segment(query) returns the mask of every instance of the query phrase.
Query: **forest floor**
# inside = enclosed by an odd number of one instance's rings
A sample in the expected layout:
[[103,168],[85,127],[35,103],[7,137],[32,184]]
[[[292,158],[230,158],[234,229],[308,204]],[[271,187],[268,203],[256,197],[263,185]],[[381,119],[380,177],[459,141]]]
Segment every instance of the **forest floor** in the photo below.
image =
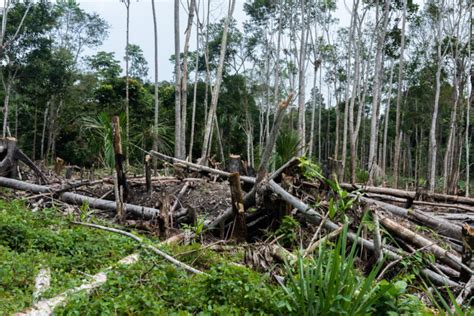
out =
[[[437,262],[432,254],[414,251],[385,272],[390,263],[376,264],[371,253],[348,243],[349,226],[363,237],[374,233],[372,219],[362,215],[360,208],[347,208],[348,200],[319,193],[320,189],[312,184],[298,195],[325,212],[337,207],[341,213],[333,220],[351,222],[336,239],[323,238],[330,233],[319,225],[310,224],[295,212],[294,217],[285,217],[276,227],[272,221],[246,244],[240,242],[207,232],[204,223],[214,219],[232,204],[229,183],[211,175],[178,172],[172,175],[152,177],[153,191],[146,192],[144,177],[130,177],[128,183],[130,190],[129,203],[158,209],[177,200],[177,212],[187,210],[187,215],[170,224],[166,236],[159,236],[159,223],[153,220],[130,219],[119,225],[113,213],[92,209],[86,204],[74,206],[60,201],[53,195],[27,193],[0,188],[0,314],[39,315],[70,315],[114,314],[125,315],[162,314],[302,314],[305,310],[310,314],[374,314],[385,313],[429,315],[444,313],[474,315],[469,307],[473,300],[468,298],[463,308],[452,303],[461,289],[434,285],[420,279],[420,270]],[[97,198],[113,199],[113,179],[103,174],[100,179],[89,175],[90,185],[74,189],[74,192]],[[387,218],[394,220],[451,250],[451,245],[434,231],[388,214]],[[46,168],[51,188],[86,180],[78,174],[68,180]],[[141,239],[140,243],[121,234],[76,224],[80,222],[116,228],[128,232]],[[198,271],[191,273],[151,251],[152,247],[170,255],[181,263]],[[304,256],[316,235],[325,239],[311,257]],[[386,244],[400,245],[400,240],[383,229]],[[167,242],[177,236],[185,236],[177,242]],[[180,194],[186,184],[190,187],[186,194]],[[24,179],[32,182],[33,177],[26,173]],[[254,208],[248,210],[251,216],[258,211]]]

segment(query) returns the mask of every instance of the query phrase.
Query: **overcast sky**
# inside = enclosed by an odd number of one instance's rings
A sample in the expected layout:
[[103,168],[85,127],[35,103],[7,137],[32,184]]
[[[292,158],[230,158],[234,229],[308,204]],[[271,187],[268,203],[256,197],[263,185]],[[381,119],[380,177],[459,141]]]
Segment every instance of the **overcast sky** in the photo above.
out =
[[[96,12],[110,24],[109,36],[102,46],[94,51],[100,51],[115,52],[115,58],[123,62],[126,37],[126,7],[118,0],[77,0],[86,12]],[[149,79],[153,76],[154,57],[153,28],[153,19],[150,0],[131,1],[130,10],[130,43],[140,45],[149,64]],[[168,59],[174,52],[174,0],[155,0],[158,24],[159,44],[158,52],[159,58],[159,80],[171,80],[173,75],[173,66]],[[216,21],[224,16],[227,10],[227,0],[217,0],[211,3],[211,21]],[[247,19],[243,8],[244,0],[237,0],[234,15],[240,26]],[[338,0],[338,8],[336,15],[342,24],[347,25],[349,16],[346,11],[343,0]],[[180,15],[181,47],[184,45],[184,31],[186,27],[187,17],[183,7],[181,6]],[[194,35],[191,39],[191,50],[195,50],[195,38]],[[93,54],[93,51],[89,51],[85,54]]]

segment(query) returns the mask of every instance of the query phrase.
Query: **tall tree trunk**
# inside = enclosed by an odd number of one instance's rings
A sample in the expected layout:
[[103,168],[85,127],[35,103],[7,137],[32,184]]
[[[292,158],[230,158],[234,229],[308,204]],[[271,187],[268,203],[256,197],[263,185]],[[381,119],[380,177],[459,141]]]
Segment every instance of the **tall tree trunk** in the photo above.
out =
[[44,148],[45,144],[46,130],[48,114],[50,105],[50,101],[48,101],[45,109],[43,118],[42,135],[41,140],[40,155],[40,159],[45,159],[44,154],[45,153]]
[[[265,73],[266,90],[265,99],[265,144],[268,143],[270,135],[270,114],[271,110],[270,93],[271,93],[270,88],[270,46],[269,41],[267,38],[265,42],[266,44],[266,50]],[[266,33],[264,37],[267,37]]]
[[[159,113],[159,104],[158,69],[158,35],[157,20],[155,6],[155,0],[151,0],[152,8],[153,19],[154,31],[154,119],[153,142],[153,150],[158,151],[158,145],[159,137],[158,133]],[[157,158],[153,156],[153,167],[155,175],[157,174]]]
[[227,42],[228,30],[230,22],[235,6],[235,0],[229,0],[228,12],[227,16],[225,20],[220,51],[219,62],[217,70],[216,79],[214,86],[212,90],[212,98],[205,129],[203,144],[202,149],[202,153],[200,163],[204,164],[206,163],[209,150],[210,146],[210,136],[212,128],[216,113],[216,111],[222,78],[224,63],[225,55],[227,46]]
[[301,39],[298,66],[298,80],[299,84],[298,103],[298,132],[299,146],[298,155],[300,156],[304,155],[306,150],[305,123],[305,68],[306,50],[307,32],[305,18],[305,0],[301,0]]
[[196,0],[190,0],[190,4],[188,10],[188,18],[187,27],[185,33],[185,39],[183,55],[183,67],[181,89],[181,138],[180,143],[181,149],[180,149],[183,159],[186,155],[186,136],[187,114],[187,97],[188,75],[188,61],[189,45],[191,34],[195,10]]
[[314,68],[313,79],[313,93],[312,100],[311,119],[310,136],[308,148],[308,156],[311,160],[313,155],[314,139],[315,120],[316,104],[316,97],[317,77],[317,68],[315,64]]
[[[437,132],[437,123],[439,107],[439,103],[441,86],[441,76],[443,56],[442,51],[442,16],[438,17],[436,34],[437,48],[437,60],[436,83],[436,87],[434,104],[432,117],[431,124],[429,140],[429,174],[428,179],[429,189],[430,193],[434,193],[436,183],[437,151],[437,138],[436,140]],[[442,6],[439,11],[443,13],[444,4],[444,0],[441,0]]]
[[181,117],[181,80],[180,57],[180,47],[179,14],[180,0],[174,0],[174,19],[175,57],[175,157],[180,159],[184,158],[181,151],[181,134],[182,130],[181,123],[182,122]]
[[401,33],[400,56],[399,63],[398,81],[397,90],[396,113],[395,130],[395,145],[393,163],[393,177],[394,181],[393,185],[396,189],[398,187],[399,169],[399,162],[401,142],[403,135],[403,133],[400,128],[401,120],[401,108],[402,86],[403,75],[404,61],[405,39],[405,32],[406,18],[407,4],[408,0],[404,0],[403,3],[402,26]]
[[453,105],[450,118],[449,130],[449,134],[444,157],[443,168],[443,192],[445,195],[448,191],[448,180],[450,173],[454,171],[453,168],[453,158],[456,145],[455,144],[455,138],[457,134],[457,112],[459,96],[459,74],[460,76],[459,69],[456,69],[456,72],[454,76],[453,88]]
[[[204,121],[207,122],[208,118],[208,101],[209,89],[211,85],[209,61],[209,24],[210,8],[211,0],[208,0],[206,19],[206,27],[205,40],[204,55],[205,59],[206,75],[205,82],[206,80],[205,87],[204,110]],[[204,13],[204,9],[203,7],[203,11]]]
[[385,110],[384,126],[383,141],[382,164],[382,168],[383,176],[386,177],[387,157],[387,143],[388,129],[390,113],[391,98],[392,94],[393,72],[394,66],[394,62],[392,61],[390,69],[389,89],[388,91],[387,102]]
[[9,107],[9,103],[11,91],[12,82],[11,77],[12,76],[8,75],[7,81],[4,85],[5,97],[4,95],[3,115],[3,130],[2,135],[4,139],[7,135],[8,129],[8,123]]
[[125,57],[126,67],[125,68],[126,74],[125,109],[126,123],[126,132],[125,151],[125,155],[126,159],[125,163],[128,168],[129,164],[129,125],[129,28],[130,24],[129,22],[130,18],[129,14],[130,10],[130,0],[123,0],[126,7],[126,42]]
[[371,129],[370,133],[369,156],[368,166],[369,172],[369,184],[373,185],[375,181],[375,175],[377,167],[376,164],[377,130],[379,109],[381,86],[381,75],[383,67],[383,48],[385,40],[385,36],[387,28],[390,3],[391,0],[384,0],[384,11],[381,20],[379,17],[379,5],[377,2],[377,20],[379,24],[382,21],[381,29],[377,27],[377,47],[375,64],[374,75],[374,87],[373,89],[374,93],[372,107]]
[[[356,18],[358,14],[358,10],[359,0],[354,1],[354,2],[351,14],[351,19],[349,32],[346,69],[347,79],[345,90],[345,103],[344,112],[343,133],[342,154],[341,158],[341,162],[340,181],[343,181],[345,176],[345,169],[347,157],[347,147],[348,125],[351,117],[353,117],[353,107],[349,100],[349,93],[350,87],[351,77],[355,77],[352,83],[352,91],[356,90],[356,87],[354,83],[356,77],[351,75],[351,69],[352,51],[354,36],[356,25]],[[353,118],[351,123],[353,125]],[[352,126],[350,129],[352,130]],[[352,138],[352,132],[351,135]]]
[[[470,77],[471,90],[470,95],[468,99],[466,111],[466,119],[465,142],[466,168],[466,187],[465,194],[468,198],[470,191],[470,136],[469,132],[470,128],[470,109],[474,104],[474,64],[471,57],[469,61],[470,71]],[[472,37],[474,29],[474,23],[471,23],[470,26],[469,41],[468,46],[468,50],[471,54],[472,50],[472,43],[473,37]],[[473,6],[471,1],[470,10],[470,17],[469,21],[473,20],[472,12]]]
[[[197,90],[199,78],[199,60],[198,56],[199,48],[199,38],[200,34],[199,31],[199,27],[196,27],[196,47],[195,74],[195,78],[193,92],[192,116],[191,119],[191,127],[190,136],[189,151],[188,156],[189,154],[189,161],[193,162],[192,161],[193,149],[194,142],[195,122],[195,118],[197,98]],[[198,14],[199,12],[198,8],[196,8],[196,11],[197,19],[199,18]]]
[[322,75],[323,69],[322,67],[323,65],[321,60],[321,69],[319,72],[319,90],[320,94],[319,97],[318,118],[318,163],[321,164],[322,154],[322,144],[321,131],[322,119],[321,119],[323,103],[322,94]]
[[470,136],[469,132],[470,128],[470,110],[471,106],[474,106],[474,64],[470,64],[470,76],[471,90],[470,95],[467,106],[466,113],[466,120],[465,143],[466,165],[466,196],[469,196],[470,182]]
[[38,124],[37,125],[38,118],[38,110],[36,105],[35,108],[34,113],[34,117],[33,136],[33,141],[32,156],[32,160],[35,161],[36,159],[36,152],[37,146],[36,148],[37,142],[37,132]]
[[[354,5],[354,11],[352,15],[354,16],[354,23],[352,33],[357,29],[358,31],[358,39],[356,43],[355,55],[354,60],[354,74],[352,88],[351,98],[349,106],[349,119],[350,155],[350,168],[351,174],[350,178],[352,184],[356,182],[357,154],[356,149],[357,134],[360,124],[360,119],[358,116],[357,122],[357,126],[354,126],[354,113],[355,101],[360,89],[360,57],[361,25],[357,23],[359,19],[356,9],[358,6],[359,0]],[[359,115],[361,115],[361,111],[363,107],[360,103],[359,108]]]

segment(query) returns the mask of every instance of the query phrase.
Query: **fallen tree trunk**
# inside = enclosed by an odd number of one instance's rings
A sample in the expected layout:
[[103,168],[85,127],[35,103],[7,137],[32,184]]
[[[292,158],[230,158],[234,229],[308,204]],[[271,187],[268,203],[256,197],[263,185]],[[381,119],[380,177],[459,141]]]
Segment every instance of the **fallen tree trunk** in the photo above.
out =
[[413,191],[406,191],[398,189],[388,188],[383,187],[365,186],[355,185],[344,183],[340,183],[341,188],[345,189],[349,191],[360,190],[364,192],[382,194],[390,195],[410,199],[429,199],[440,202],[460,203],[461,204],[474,205],[474,198],[464,197],[465,196],[448,195],[436,193],[424,193],[417,197],[417,192]]
[[[221,170],[194,163],[179,159],[169,156],[163,154],[152,150],[150,153],[152,155],[163,161],[171,163],[181,164],[185,166],[200,172],[206,172],[216,174],[228,178],[231,174],[231,173]],[[255,183],[255,177],[241,176],[242,181],[251,183]]]
[[385,216],[380,215],[380,222],[390,231],[404,240],[410,243],[419,247],[426,247],[426,249],[434,254],[436,258],[445,263],[452,268],[458,271],[467,270],[467,272],[472,274],[473,272],[461,262],[461,258],[457,257],[453,254],[437,245],[436,243],[421,235],[416,233]]
[[[442,203],[413,200],[413,205],[426,206],[431,206],[439,208],[448,209],[454,212],[474,212],[474,207],[472,207],[465,205],[458,204]],[[392,203],[392,202],[404,204],[407,202],[407,199],[393,196],[389,195],[373,193],[368,193],[364,195],[373,199],[380,199],[386,202]]]
[[[57,194],[56,198],[62,201],[70,204],[79,205],[86,203],[92,208],[109,211],[116,211],[116,202],[107,200],[100,199],[69,192],[61,192]],[[0,177],[0,186],[18,190],[31,192],[37,194],[42,193],[55,195],[55,191],[48,187],[29,183],[18,180],[2,177]],[[127,213],[130,213],[136,216],[146,219],[156,218],[161,212],[157,209],[124,203],[124,207]]]
[[[292,205],[302,213],[308,221],[318,225],[321,222],[322,218],[315,210],[294,196],[285,191],[282,187],[272,180],[269,180],[267,185],[270,190],[277,194],[283,199]],[[422,274],[436,284],[446,285],[452,287],[459,287],[459,284],[431,270],[425,268],[421,272]],[[360,245],[372,251],[375,249],[374,244],[372,241],[364,239],[349,231],[346,237],[353,242],[356,242]],[[383,250],[384,255],[393,260],[400,260],[402,256],[406,256],[405,252],[400,250],[398,253],[388,249],[384,245]],[[323,222],[323,227],[331,231],[334,231],[340,228],[340,226],[328,219]]]
[[360,197],[360,201],[367,204],[376,206],[376,207],[391,213],[397,216],[410,219],[433,229],[440,234],[449,237],[459,240],[461,240],[462,236],[462,227],[441,218],[436,217],[419,210],[407,209],[400,207],[387,203],[364,197]]

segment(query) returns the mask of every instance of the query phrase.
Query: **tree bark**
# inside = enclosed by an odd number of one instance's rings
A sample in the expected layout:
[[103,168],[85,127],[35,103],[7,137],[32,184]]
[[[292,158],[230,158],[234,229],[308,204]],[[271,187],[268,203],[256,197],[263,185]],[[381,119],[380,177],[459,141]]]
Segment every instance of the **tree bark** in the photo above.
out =
[[393,184],[396,189],[398,187],[399,171],[399,161],[400,153],[401,141],[403,134],[400,128],[401,120],[401,108],[402,86],[404,62],[405,38],[406,13],[407,9],[407,4],[408,0],[404,0],[403,3],[402,26],[401,32],[401,36],[400,53],[398,78],[397,93],[396,109],[395,132],[395,145],[393,161],[393,176],[394,182]]
[[128,146],[129,140],[129,38],[130,14],[129,16],[130,8],[130,0],[123,0],[126,7],[126,40],[125,59],[126,65],[125,69],[126,73],[125,80],[126,80],[125,103],[126,128],[126,138],[125,142],[126,144],[125,148],[126,156],[126,165],[128,168],[129,162],[128,158],[129,154],[129,150]]
[[436,183],[437,154],[437,130],[439,106],[439,102],[441,90],[441,77],[443,57],[444,53],[442,53],[442,15],[444,8],[444,0],[441,0],[440,16],[438,17],[436,33],[437,58],[436,85],[435,97],[433,110],[431,124],[429,140],[429,162],[428,183],[430,192],[433,193],[435,189]]
[[245,241],[247,237],[247,228],[246,223],[244,203],[242,191],[240,183],[240,177],[239,173],[232,173],[229,178],[230,189],[231,191],[232,209],[234,216],[234,226],[232,232],[232,238],[238,241]]
[[377,27],[377,47],[375,64],[374,75],[374,87],[373,89],[374,93],[372,105],[371,130],[370,134],[369,157],[368,165],[369,175],[369,184],[374,184],[377,166],[376,164],[377,144],[377,130],[379,109],[381,88],[381,77],[383,66],[383,48],[385,40],[385,36],[387,28],[390,5],[391,0],[384,0],[384,6],[382,18],[380,18],[379,11],[379,6],[377,3],[377,19],[378,23],[381,23],[381,28]]
[[175,124],[175,157],[183,160],[183,156],[181,150],[181,134],[182,130],[181,121],[182,123],[181,114],[181,84],[180,53],[180,38],[179,15],[180,0],[174,0],[174,27],[175,61]]
[[[154,31],[154,124],[153,139],[153,143],[152,147],[156,152],[158,149],[158,145],[159,137],[158,133],[159,113],[159,104],[158,69],[158,33],[157,20],[155,6],[155,0],[151,0],[152,8],[153,19]],[[157,170],[157,160],[153,158],[153,168],[156,176]]]
[[[199,54],[198,56],[199,48],[199,35],[200,37],[199,29],[199,25],[196,28],[196,47],[195,74],[195,78],[193,92],[192,114],[191,121],[191,127],[190,136],[189,151],[188,156],[190,161],[192,162],[193,153],[192,153],[194,145],[195,120],[197,100],[197,92],[199,77]],[[199,22],[198,8],[196,7],[197,22]]]
[[188,18],[187,27],[185,33],[185,39],[183,55],[183,66],[181,88],[181,137],[180,142],[182,158],[186,156],[186,137],[187,115],[187,102],[188,74],[188,61],[189,45],[191,34],[193,21],[195,12],[196,0],[190,0],[190,4],[188,10]]
[[301,157],[304,155],[306,150],[305,117],[305,72],[306,52],[307,32],[305,18],[305,0],[301,0],[301,37],[298,66],[298,132],[299,146],[298,153]]
[[230,22],[235,6],[235,0],[229,0],[228,14],[225,20],[223,33],[222,38],[219,61],[214,87],[212,90],[212,98],[210,108],[208,114],[207,122],[205,128],[204,137],[200,162],[201,164],[205,164],[209,153],[210,141],[210,137],[216,113],[216,110],[220,91],[220,87],[222,79],[224,64],[225,55],[227,46],[227,42],[228,30]]
[[392,92],[393,72],[394,65],[393,60],[390,69],[389,89],[388,91],[387,102],[385,110],[384,125],[383,141],[382,158],[382,171],[384,178],[386,177],[387,157],[387,138],[390,113],[391,97]]

